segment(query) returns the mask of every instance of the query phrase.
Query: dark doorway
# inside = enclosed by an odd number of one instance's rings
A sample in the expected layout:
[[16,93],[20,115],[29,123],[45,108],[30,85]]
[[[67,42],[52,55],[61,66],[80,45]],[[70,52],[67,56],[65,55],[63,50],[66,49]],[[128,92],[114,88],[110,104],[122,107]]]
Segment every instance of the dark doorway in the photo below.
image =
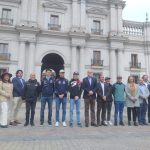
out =
[[47,54],[42,60],[41,75],[42,73],[45,69],[53,69],[54,70],[56,74],[56,79],[59,75],[59,71],[60,69],[64,69],[64,62],[63,58],[59,55],[54,53],[50,53],[52,54]]

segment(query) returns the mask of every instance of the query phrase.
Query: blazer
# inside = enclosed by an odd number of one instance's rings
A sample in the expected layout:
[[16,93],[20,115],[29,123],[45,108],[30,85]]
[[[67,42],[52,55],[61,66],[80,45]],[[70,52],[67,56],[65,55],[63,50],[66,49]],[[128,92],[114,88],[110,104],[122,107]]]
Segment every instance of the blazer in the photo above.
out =
[[0,102],[6,102],[12,99],[13,95],[12,96],[13,88],[13,84],[11,83],[5,83],[1,81],[0,82]]
[[[82,86],[84,91],[83,96],[84,99],[92,99],[92,100],[96,99],[96,95],[97,83],[97,79],[95,77],[91,77],[91,85],[90,85],[88,77],[84,78],[83,81]],[[93,91],[93,95],[90,96],[89,93],[89,91]]]
[[130,84],[127,84],[125,87],[126,99],[126,103],[127,107],[139,107],[140,106],[139,101],[139,94],[140,90],[139,85],[135,84],[135,96],[133,97],[132,95],[131,97]]
[[19,78],[17,77],[15,77],[15,79],[14,77],[12,81],[13,85],[13,97],[19,97],[23,96],[24,89],[25,81],[26,80],[22,79],[23,83],[23,86]]
[[[139,96],[139,100],[140,104],[144,102],[142,101],[146,101],[146,103],[150,94],[148,88],[144,85],[146,84],[141,85],[139,86],[140,88]],[[145,86],[144,90],[144,94],[141,89],[143,85],[144,86]],[[147,97],[147,99],[144,98]]]
[[103,90],[100,82],[98,82],[97,85],[97,101],[100,101],[98,100],[103,101],[103,98],[102,100],[103,95],[106,96],[106,101],[107,99],[110,94],[110,90],[108,84],[104,83],[104,92],[103,94]]

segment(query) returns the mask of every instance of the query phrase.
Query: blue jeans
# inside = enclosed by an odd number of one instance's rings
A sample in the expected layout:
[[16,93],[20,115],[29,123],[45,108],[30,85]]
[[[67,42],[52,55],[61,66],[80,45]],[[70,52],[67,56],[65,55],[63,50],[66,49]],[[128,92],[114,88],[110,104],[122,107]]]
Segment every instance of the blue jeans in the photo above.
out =
[[49,96],[51,97],[41,97],[41,105],[40,118],[40,122],[43,123],[44,121],[44,113],[46,102],[48,103],[48,120],[49,124],[52,120],[51,121],[52,115],[52,110],[53,100],[53,96]]
[[73,117],[74,105],[76,105],[76,112],[77,124],[81,123],[80,122],[80,99],[76,100],[72,99],[70,99],[70,123],[73,123]]
[[114,102],[115,108],[114,119],[115,123],[117,123],[118,117],[118,112],[119,114],[119,121],[122,122],[123,122],[123,113],[124,105],[124,101],[116,101]]
[[61,99],[58,97],[56,97],[56,122],[59,122],[59,116],[60,106],[62,102],[62,121],[63,123],[66,119],[66,108],[67,102],[67,98],[65,97],[62,99]]
[[139,114],[139,123],[146,123],[146,114],[148,105],[145,99],[144,101],[143,99],[143,103],[140,103]]

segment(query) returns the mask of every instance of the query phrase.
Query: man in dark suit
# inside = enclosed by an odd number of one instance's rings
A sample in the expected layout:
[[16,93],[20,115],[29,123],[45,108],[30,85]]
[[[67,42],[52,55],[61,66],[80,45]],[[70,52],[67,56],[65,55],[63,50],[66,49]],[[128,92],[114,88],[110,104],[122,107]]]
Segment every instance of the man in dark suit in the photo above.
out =
[[95,123],[95,104],[96,94],[97,82],[96,78],[93,77],[93,73],[92,70],[88,70],[87,75],[88,75],[87,77],[83,79],[83,88],[84,92],[83,96],[85,104],[85,126],[88,127],[89,127],[89,109],[90,107],[91,115],[91,126],[98,126]]
[[[100,74],[99,78],[99,82],[97,84],[97,126],[98,126],[102,125],[107,126],[106,117],[107,100],[107,98],[109,95],[109,90],[108,85],[104,82],[104,78],[103,74]],[[101,114],[101,124],[100,121],[100,112]]]

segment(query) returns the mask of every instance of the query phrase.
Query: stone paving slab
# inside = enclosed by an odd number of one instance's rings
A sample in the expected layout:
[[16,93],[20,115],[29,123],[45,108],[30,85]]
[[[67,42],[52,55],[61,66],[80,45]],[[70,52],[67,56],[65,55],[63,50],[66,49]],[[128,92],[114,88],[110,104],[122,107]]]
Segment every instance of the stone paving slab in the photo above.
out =
[[[62,124],[59,128],[54,127],[54,116],[53,119],[53,125],[49,126],[46,121],[44,125],[40,127],[39,122],[40,104],[38,103],[36,108],[35,127],[30,126],[26,127],[23,126],[24,121],[25,109],[23,104],[19,117],[22,123],[16,127],[9,127],[8,129],[4,129],[0,128],[0,150],[57,150],[110,150],[108,149],[115,150],[150,150],[150,126],[140,126],[136,127],[132,126],[131,127],[125,126],[124,127],[120,126],[116,127],[112,126],[104,127],[94,127],[84,128],[86,127],[80,128],[76,127],[76,126],[72,128],[68,127],[62,127]],[[84,118],[83,105],[82,103],[81,119],[83,124]],[[67,108],[67,124],[68,122],[69,106]],[[54,109],[53,114],[55,114],[55,105],[53,109]],[[125,119],[126,117],[126,110],[125,112]],[[47,115],[47,109],[45,113]]]

